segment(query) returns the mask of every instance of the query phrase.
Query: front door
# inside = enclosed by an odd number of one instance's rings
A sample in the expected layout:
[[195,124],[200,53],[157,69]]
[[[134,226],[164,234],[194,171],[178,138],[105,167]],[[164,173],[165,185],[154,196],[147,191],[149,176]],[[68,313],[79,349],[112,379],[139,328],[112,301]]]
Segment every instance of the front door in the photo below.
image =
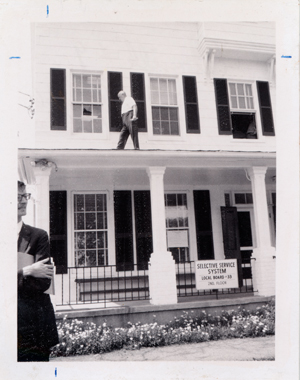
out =
[[238,269],[239,287],[243,287],[242,260],[240,246],[239,225],[237,207],[223,207],[222,205],[221,209],[222,225],[223,237],[224,253],[226,259],[237,259]]

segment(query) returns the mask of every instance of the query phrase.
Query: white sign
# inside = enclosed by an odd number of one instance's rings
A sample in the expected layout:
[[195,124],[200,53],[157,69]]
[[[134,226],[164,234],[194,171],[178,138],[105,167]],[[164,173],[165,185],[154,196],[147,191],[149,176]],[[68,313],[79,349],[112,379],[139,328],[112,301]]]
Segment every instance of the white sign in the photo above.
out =
[[168,232],[167,230],[168,248],[173,248],[186,247],[190,246],[188,244],[188,231],[186,230],[169,230]]
[[227,259],[225,260],[206,260],[196,261],[195,264],[196,288],[199,290],[210,289],[233,288],[238,288],[238,280],[237,259]]

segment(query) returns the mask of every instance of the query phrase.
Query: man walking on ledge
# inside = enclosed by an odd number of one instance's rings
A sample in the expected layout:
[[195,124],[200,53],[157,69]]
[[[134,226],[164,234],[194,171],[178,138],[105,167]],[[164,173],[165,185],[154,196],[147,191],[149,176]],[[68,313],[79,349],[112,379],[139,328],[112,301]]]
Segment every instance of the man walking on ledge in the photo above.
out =
[[117,149],[124,149],[129,136],[130,134],[133,142],[134,149],[139,150],[138,131],[138,127],[136,122],[137,118],[137,107],[136,103],[132,97],[125,95],[127,94],[123,91],[118,92],[118,97],[122,103],[121,113],[122,119],[122,125],[123,125],[121,130],[118,144]]

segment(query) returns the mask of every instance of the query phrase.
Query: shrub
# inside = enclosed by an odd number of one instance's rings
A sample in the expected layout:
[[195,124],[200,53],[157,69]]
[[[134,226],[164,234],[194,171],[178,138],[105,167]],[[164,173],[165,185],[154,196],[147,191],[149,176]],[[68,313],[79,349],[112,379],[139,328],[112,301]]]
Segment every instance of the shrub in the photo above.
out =
[[275,306],[273,301],[261,307],[257,307],[255,312],[243,309],[240,306],[237,311],[233,310],[229,311],[223,311],[218,315],[207,314],[204,310],[198,316],[193,312],[184,312],[180,317],[176,317],[171,321],[163,326],[156,323],[154,315],[154,322],[149,324],[143,324],[139,323],[133,324],[129,322],[127,327],[123,328],[115,328],[107,326],[106,321],[99,327],[95,323],[87,322],[83,322],[76,319],[68,321],[66,315],[58,325],[58,330],[60,343],[53,348],[51,355],[52,357],[94,354],[107,352],[123,348],[130,349],[139,349],[142,347],[153,347],[187,343],[197,343],[212,340],[265,336],[275,334]]

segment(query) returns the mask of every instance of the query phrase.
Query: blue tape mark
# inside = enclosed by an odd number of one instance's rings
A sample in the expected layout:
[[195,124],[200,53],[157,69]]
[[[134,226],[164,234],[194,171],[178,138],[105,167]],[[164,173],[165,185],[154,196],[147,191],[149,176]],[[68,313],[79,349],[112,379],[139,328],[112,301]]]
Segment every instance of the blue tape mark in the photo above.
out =
[[19,59],[22,57],[16,56],[13,56],[9,57],[9,59]]
[[57,377],[57,368],[55,368],[55,377]]
[[282,55],[281,58],[292,58],[292,56],[284,55]]
[[49,15],[49,5],[47,5],[47,18]]

